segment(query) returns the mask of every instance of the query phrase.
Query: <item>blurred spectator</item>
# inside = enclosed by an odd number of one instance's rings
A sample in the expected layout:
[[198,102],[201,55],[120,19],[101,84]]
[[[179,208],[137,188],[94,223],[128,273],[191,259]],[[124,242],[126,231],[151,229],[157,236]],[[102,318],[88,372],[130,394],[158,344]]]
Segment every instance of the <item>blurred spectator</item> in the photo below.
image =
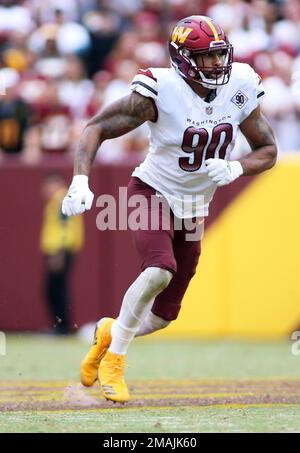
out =
[[94,88],[94,93],[90,100],[89,104],[87,108],[87,116],[90,117],[96,114],[97,111],[102,107],[104,100],[104,96],[108,85],[111,81],[113,76],[109,71],[101,70],[96,73],[93,78]]
[[[71,152],[77,137],[88,118],[108,103],[128,93],[128,87],[137,68],[162,67],[170,65],[165,42],[174,23],[182,17],[195,14],[207,14],[223,25],[234,47],[234,60],[250,63],[262,78],[265,86],[266,96],[262,105],[277,133],[281,152],[299,149],[299,102],[300,40],[298,31],[300,27],[300,0],[63,0],[0,0],[0,66],[18,71],[19,81],[15,89],[21,102],[29,109],[29,120],[21,129],[26,131],[17,147],[19,153],[23,148],[25,161],[34,163],[46,152]],[[148,132],[145,125],[131,136],[126,136],[119,139],[117,148],[115,141],[113,151],[109,142],[104,145],[99,158],[111,161],[145,152]],[[241,141],[236,152],[246,152],[247,146]],[[16,115],[20,124],[20,109]],[[12,101],[7,98],[5,108]],[[287,67],[281,70],[279,66],[283,64]]]
[[283,19],[274,24],[273,32],[274,40],[276,44],[276,47],[283,49],[289,52],[293,55],[299,54],[300,48],[300,39],[299,35],[300,23],[300,4],[299,0],[289,0],[284,2],[282,10],[283,15]]
[[25,145],[26,139],[26,134],[28,131],[32,117],[32,112],[28,104],[21,99],[18,92],[19,75],[15,70],[8,68],[0,70],[0,78],[4,84],[5,94],[1,96],[0,109],[0,149],[3,153],[10,154],[20,153]]
[[[55,20],[55,16],[57,11],[62,11],[64,16],[67,21],[79,21],[80,19],[81,7],[82,1],[74,0],[34,0],[29,0],[28,5],[32,15],[37,24],[52,22]],[[88,0],[83,0],[87,3],[92,3]]]
[[45,295],[50,313],[55,323],[54,328],[54,333],[59,334],[67,334],[73,331],[69,314],[70,310],[71,302],[69,287],[70,274],[76,254],[82,249],[84,232],[83,227],[83,220],[81,216],[68,218],[61,214],[61,204],[67,190],[66,182],[60,174],[50,174],[44,179],[42,187],[42,194],[46,202],[40,240],[41,250],[44,256],[45,270],[45,286],[44,284]]
[[49,85],[49,89],[48,96],[44,95],[44,103],[37,106],[40,120],[40,145],[43,152],[48,153],[63,153],[67,151],[71,143],[71,129],[72,123],[70,113],[68,107],[60,103],[56,85]]
[[168,66],[169,60],[169,56],[168,58],[166,46],[160,43],[156,42],[150,42],[148,43],[139,43],[136,48],[134,54],[135,59],[139,67],[144,68],[156,66],[165,67],[163,66]]
[[278,51],[272,54],[272,66],[271,75],[264,80],[264,87],[267,92],[272,94],[262,101],[262,106],[272,125],[276,133],[278,144],[279,152],[300,150],[300,135],[299,131],[300,117],[300,99],[294,96],[292,90],[292,58],[287,54],[281,51]]
[[6,41],[2,49],[2,61],[4,65],[13,69],[21,73],[27,69],[27,61],[26,56],[27,52],[26,41],[27,34],[22,30],[15,30],[10,33],[10,40]]
[[292,83],[291,88],[293,97],[295,102],[297,106],[298,112],[300,111],[300,54],[294,61],[293,65],[292,74]]
[[34,23],[29,10],[26,6],[23,1],[7,0],[1,0],[0,9],[0,33],[8,33],[14,30],[20,30],[28,32],[34,27]]
[[81,25],[77,23],[73,22],[69,22],[62,24],[57,33],[56,42],[58,50],[62,55],[69,55],[75,53],[79,55],[84,55],[88,53],[90,49],[91,45],[91,40],[88,31]]
[[89,11],[83,18],[83,23],[89,31],[92,39],[91,49],[88,61],[88,71],[92,75],[100,69],[104,69],[104,61],[113,49],[120,36],[124,19],[121,16],[110,11]]
[[[34,149],[29,147],[25,150],[26,154],[25,161],[33,162],[41,158],[41,154],[56,155],[66,153],[70,148],[72,141],[72,119],[69,107],[61,103],[59,97],[58,88],[55,82],[49,80],[43,82],[39,95],[36,99],[36,102],[32,104],[35,120],[34,126],[31,131],[30,139],[35,145]],[[33,151],[34,156],[30,155]]]
[[[108,162],[112,162],[134,154],[139,154],[141,161],[148,147],[148,127],[144,124],[139,128],[131,132],[124,137],[120,137],[113,140],[108,140],[101,145],[101,152],[98,156],[98,160]],[[137,64],[131,60],[121,60],[116,68],[115,79],[109,82],[103,95],[102,104],[102,108],[122,97],[130,94],[129,86],[132,79],[138,70]]]
[[270,37],[264,28],[253,28],[251,25],[251,21],[249,16],[245,15],[243,19],[240,27],[234,30],[229,33],[229,39],[232,44],[234,48],[235,56],[239,61],[248,63],[252,62],[253,55],[270,47]]
[[207,10],[210,5],[211,7],[212,1],[210,0],[168,0],[165,2],[168,9],[169,19],[173,24],[182,18],[187,16],[194,15],[202,14],[207,15]]
[[130,30],[123,32],[110,54],[105,60],[105,69],[113,74],[116,71],[120,61],[125,60],[132,60],[134,56],[135,50],[138,46],[139,42],[138,34],[134,31]]
[[211,17],[215,19],[217,23],[221,25],[226,33],[228,33],[234,29],[238,29],[241,27],[244,15],[244,8],[250,7],[243,2],[236,1],[215,1],[208,9],[207,14]]
[[71,113],[74,118],[82,118],[86,117],[86,109],[94,93],[94,86],[91,80],[87,79],[83,62],[75,55],[71,55],[66,58],[66,63],[65,72],[63,78],[59,83],[58,88],[60,102],[69,107]]
[[140,42],[160,42],[164,43],[162,25],[158,17],[154,13],[148,12],[139,12],[134,19],[134,27],[138,35]]
[[32,34],[29,41],[29,45],[32,50],[41,54],[47,52],[54,53],[55,51],[59,54],[66,55],[75,53],[83,55],[87,53],[89,50],[91,43],[89,34],[85,27],[78,23],[67,21],[63,10],[60,8],[54,11],[54,20],[43,24]]
[[128,19],[132,18],[137,13],[142,9],[143,9],[143,1],[141,0],[103,0],[102,2],[103,6],[107,9],[109,9],[115,13],[119,14]]
[[130,94],[129,85],[138,70],[138,66],[134,60],[124,60],[119,61],[115,69],[114,79],[108,83],[104,94],[103,101],[103,107],[115,101],[121,97],[125,96]]

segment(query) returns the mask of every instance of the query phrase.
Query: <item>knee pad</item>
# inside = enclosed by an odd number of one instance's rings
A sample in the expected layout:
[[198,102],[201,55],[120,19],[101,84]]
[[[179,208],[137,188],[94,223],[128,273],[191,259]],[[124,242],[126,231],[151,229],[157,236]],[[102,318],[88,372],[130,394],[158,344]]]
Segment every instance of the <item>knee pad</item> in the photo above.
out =
[[160,292],[166,288],[169,284],[173,276],[171,272],[165,269],[160,268],[156,267],[149,267],[144,270],[143,273],[148,278],[148,282],[149,290],[154,294],[156,294]]
[[147,322],[149,325],[153,330],[153,332],[155,331],[160,330],[168,326],[171,322],[156,315],[151,311],[150,311],[147,318]]

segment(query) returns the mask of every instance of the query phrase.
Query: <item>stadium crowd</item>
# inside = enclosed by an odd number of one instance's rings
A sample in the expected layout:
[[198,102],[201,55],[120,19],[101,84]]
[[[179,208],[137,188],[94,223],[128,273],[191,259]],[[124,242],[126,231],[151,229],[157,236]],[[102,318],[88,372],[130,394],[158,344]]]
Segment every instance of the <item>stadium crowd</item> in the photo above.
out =
[[[0,143],[1,157],[5,160],[6,156],[19,154],[24,162],[31,164],[39,162],[43,155],[65,155],[71,153],[84,124],[100,108],[129,93],[129,84],[139,68],[170,66],[166,43],[173,24],[182,17],[194,14],[205,14],[215,19],[222,25],[234,47],[235,61],[250,63],[262,78],[264,87],[267,94],[262,101],[262,106],[276,132],[281,153],[300,150],[300,0],[78,0],[0,0],[0,44],[1,48],[0,91]],[[142,159],[147,151],[148,127],[144,126],[123,137],[104,143],[97,159],[108,162],[138,156]],[[242,139],[235,153],[245,153],[247,148]]]

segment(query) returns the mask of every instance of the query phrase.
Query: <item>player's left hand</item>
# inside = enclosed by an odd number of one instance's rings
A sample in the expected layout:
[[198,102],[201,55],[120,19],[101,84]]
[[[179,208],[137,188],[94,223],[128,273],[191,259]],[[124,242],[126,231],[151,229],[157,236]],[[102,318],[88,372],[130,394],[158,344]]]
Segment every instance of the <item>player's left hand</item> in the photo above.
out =
[[212,158],[205,161],[207,173],[211,180],[217,184],[217,186],[223,186],[229,184],[243,174],[243,169],[241,163],[238,161],[228,161],[221,159],[216,158]]
[[87,210],[90,210],[94,199],[94,194],[90,191],[88,183],[88,177],[85,175],[75,175],[70,186],[67,194],[64,199],[62,203],[62,213],[68,216],[81,214]]

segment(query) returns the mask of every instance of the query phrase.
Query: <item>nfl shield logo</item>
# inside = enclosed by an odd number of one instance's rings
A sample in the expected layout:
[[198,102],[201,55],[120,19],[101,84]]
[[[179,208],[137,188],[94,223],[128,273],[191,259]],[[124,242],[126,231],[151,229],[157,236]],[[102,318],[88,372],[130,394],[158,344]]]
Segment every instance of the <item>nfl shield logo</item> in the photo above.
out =
[[213,113],[213,108],[211,106],[207,106],[209,107],[206,107],[206,112],[209,116],[210,115]]

